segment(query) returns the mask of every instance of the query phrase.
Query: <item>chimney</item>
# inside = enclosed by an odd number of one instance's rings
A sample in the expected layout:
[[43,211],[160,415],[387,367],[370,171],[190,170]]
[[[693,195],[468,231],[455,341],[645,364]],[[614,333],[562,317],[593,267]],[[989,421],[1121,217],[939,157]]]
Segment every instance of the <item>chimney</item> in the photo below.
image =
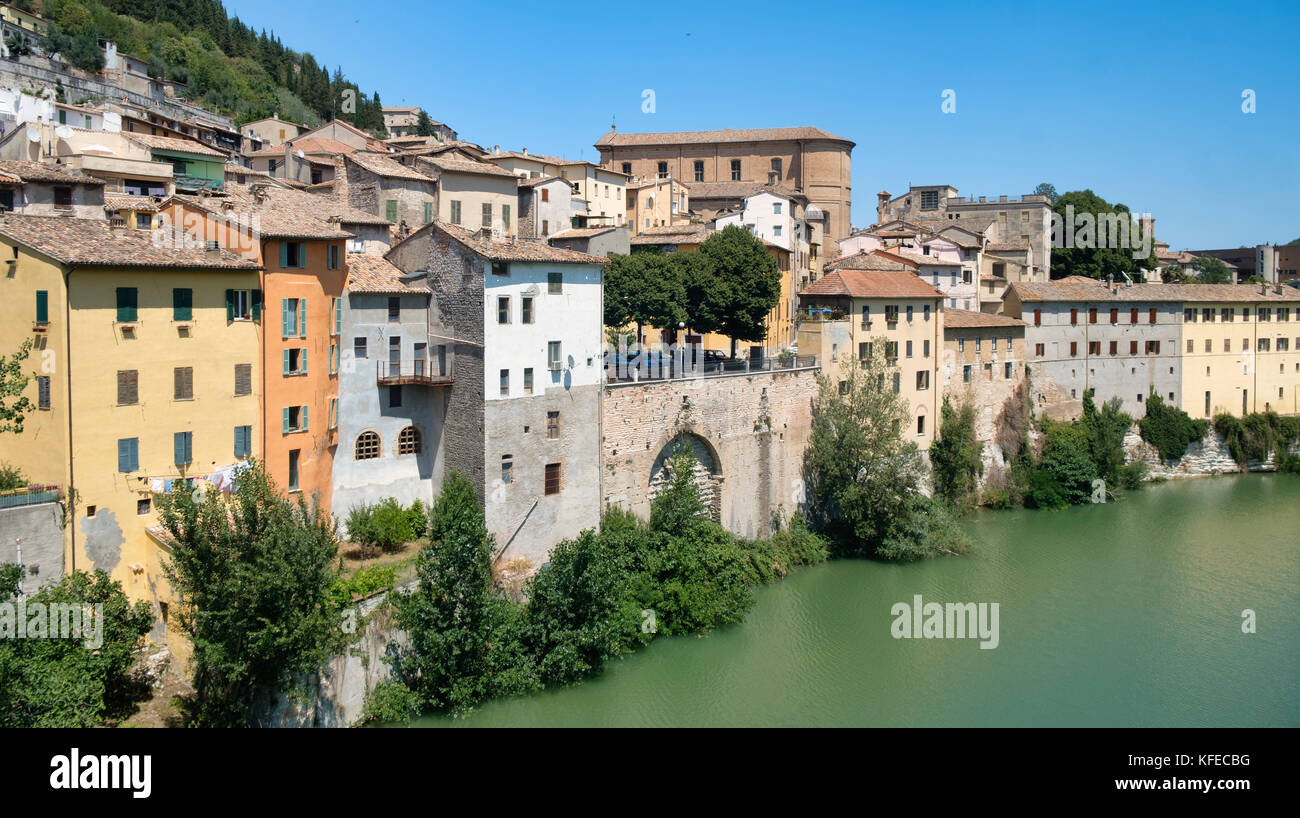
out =
[[528,150],[525,146],[521,151],[523,156],[527,156],[528,154]]
[[981,203],[986,203],[986,197],[984,196],[979,196],[978,198],[978,202]]
[[207,240],[205,243],[205,254],[209,260],[219,260],[221,257],[221,249],[218,240]]
[[350,185],[348,179],[346,160],[345,155],[337,153],[334,157],[334,168],[335,172],[333,190],[334,197],[341,203],[350,205]]
[[885,220],[885,211],[891,195],[886,191],[883,190],[877,194],[877,223],[883,223]]
[[494,156],[500,153],[500,150],[499,145],[495,145],[494,144],[492,152]]
[[1008,196],[1006,195],[1000,195],[999,198],[999,202],[1007,202],[1008,200]]
[[479,238],[485,241],[491,241],[492,237],[492,231],[490,227],[482,227],[479,231]]

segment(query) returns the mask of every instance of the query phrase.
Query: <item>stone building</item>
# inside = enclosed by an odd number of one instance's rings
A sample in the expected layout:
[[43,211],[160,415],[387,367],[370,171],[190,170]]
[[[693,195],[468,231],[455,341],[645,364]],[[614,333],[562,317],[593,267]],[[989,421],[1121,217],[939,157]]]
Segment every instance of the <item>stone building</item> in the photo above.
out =
[[600,152],[602,166],[638,179],[669,178],[685,183],[754,182],[788,187],[805,196],[825,218],[824,231],[833,240],[850,235],[851,199],[851,152],[856,143],[814,127],[779,128],[652,133],[619,133],[612,129],[594,144]]
[[341,523],[355,506],[392,497],[405,506],[418,499],[430,505],[440,490],[444,468],[442,464],[444,413],[453,381],[445,341],[431,345],[428,330],[428,307],[431,294],[422,275],[406,276],[381,256],[347,254],[348,279],[339,307],[341,360],[330,361],[330,368],[339,370],[338,445],[333,468],[333,513]]
[[547,176],[531,178],[519,178],[518,183],[518,235],[522,238],[545,239],[552,235],[572,228],[575,214],[575,200],[571,195],[571,188],[568,182],[560,177]]
[[967,403],[975,409],[975,430],[977,439],[988,442],[995,439],[996,419],[1006,401],[1025,379],[1025,322],[1008,316],[950,308],[944,310],[944,337],[942,371],[943,396],[955,404]]
[[0,160],[0,212],[11,212],[34,216],[65,216],[86,219],[104,219],[104,181],[69,168],[19,160]]
[[340,154],[334,157],[335,169],[332,191],[335,198],[351,207],[381,218],[398,228],[399,235],[403,230],[412,231],[434,220],[437,210],[437,184],[435,180],[380,153],[364,151],[358,151],[348,154]]
[[[420,115],[423,109],[419,106],[384,106],[382,110],[385,126],[391,138],[403,138],[417,135]],[[443,123],[430,119],[434,132],[433,136],[440,141],[447,142],[456,141],[458,137],[455,131]]]
[[431,295],[428,330],[430,343],[448,346],[448,361],[456,378],[444,412],[442,463],[468,476],[481,496],[488,530],[494,535],[498,558],[522,558],[535,567],[543,564],[552,545],[598,524],[601,505],[600,414],[604,348],[601,304],[605,258],[553,247],[537,241],[493,239],[489,231],[473,232],[437,221],[420,229],[387,253],[387,259],[406,273],[424,272]]

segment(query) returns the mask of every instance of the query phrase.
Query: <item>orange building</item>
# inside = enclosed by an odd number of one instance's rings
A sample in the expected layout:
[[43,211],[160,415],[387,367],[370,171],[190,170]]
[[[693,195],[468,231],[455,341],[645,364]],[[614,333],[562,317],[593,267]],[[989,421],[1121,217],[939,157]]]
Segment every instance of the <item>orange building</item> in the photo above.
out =
[[235,302],[227,306],[236,316],[268,314],[261,325],[263,419],[261,449],[269,472],[282,489],[316,499],[328,512],[332,487],[332,466],[337,437],[338,373],[341,359],[340,300],[347,281],[347,243],[381,229],[386,234],[388,222],[325,197],[264,184],[245,186],[228,185],[226,197],[174,197],[164,204],[165,228],[169,233],[225,247],[258,260],[263,266],[260,297],[235,295]]

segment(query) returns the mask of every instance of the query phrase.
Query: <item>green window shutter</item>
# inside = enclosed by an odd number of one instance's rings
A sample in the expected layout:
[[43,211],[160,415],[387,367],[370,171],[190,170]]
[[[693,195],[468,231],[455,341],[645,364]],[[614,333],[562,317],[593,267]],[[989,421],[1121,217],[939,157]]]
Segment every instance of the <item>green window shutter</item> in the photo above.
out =
[[284,375],[288,375],[290,372],[290,350],[285,348],[282,352],[282,364],[283,366],[282,371]]
[[260,322],[262,309],[262,291],[259,289],[252,289],[250,298],[252,319]]
[[308,406],[304,404],[301,408],[300,418],[301,416],[301,428],[303,431],[307,431],[309,427],[308,420]]
[[280,266],[282,269],[288,267],[288,242],[282,241],[279,246],[280,254]]
[[286,434],[290,432],[290,411],[287,407],[282,410],[282,431]]
[[119,472],[128,472],[132,470],[130,467],[130,458],[129,439],[118,439],[118,466]]
[[306,338],[306,319],[307,303],[306,299],[299,299],[297,315],[298,319],[298,338]]
[[432,221],[432,202],[423,202],[423,220],[426,224]]
[[341,334],[342,318],[342,310],[343,298],[341,297],[336,300],[335,309],[335,334]]
[[282,338],[289,338],[293,336],[296,330],[295,319],[291,309],[292,299],[282,299]]
[[242,456],[242,449],[243,427],[237,425],[234,429],[234,449],[233,456],[238,457]]
[[225,289],[226,320],[231,323],[235,318],[235,289]]
[[[187,321],[192,319],[192,288],[173,288],[173,319],[179,321]],[[227,291],[232,294],[227,303],[233,302],[233,291]],[[233,319],[233,303],[229,311]]]
[[334,375],[337,371],[337,356],[338,346],[331,343],[329,351],[329,373]]
[[396,223],[397,219],[397,201],[390,199],[385,201],[385,216],[388,221]]
[[301,372],[305,374],[308,372],[308,349],[304,347],[301,351],[300,362],[301,368]]
[[175,465],[182,466],[192,462],[192,432],[182,432],[174,434],[174,447]]
[[117,320],[120,322],[137,321],[137,290],[133,287],[117,287],[116,291],[117,305]]
[[42,323],[48,322],[48,291],[38,290],[36,293],[36,321]]
[[503,227],[508,230],[510,226],[511,209],[510,205],[502,205],[502,213]]
[[307,266],[306,259],[306,244],[298,241],[297,245],[298,261],[297,268],[304,268]]

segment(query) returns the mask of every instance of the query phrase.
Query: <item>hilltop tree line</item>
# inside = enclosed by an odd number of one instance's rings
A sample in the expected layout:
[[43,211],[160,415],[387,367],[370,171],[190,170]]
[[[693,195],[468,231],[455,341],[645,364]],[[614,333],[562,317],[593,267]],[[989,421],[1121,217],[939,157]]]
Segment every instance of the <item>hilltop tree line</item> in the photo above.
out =
[[[307,52],[298,52],[284,46],[274,32],[257,31],[235,17],[228,17],[220,0],[44,0],[36,9],[52,24],[48,50],[62,54],[69,63],[84,70],[97,71],[105,67],[100,40],[116,42],[119,51],[147,61],[150,76],[187,85],[190,98],[245,122],[278,113],[281,117],[313,125],[336,118],[379,136],[386,136],[379,93],[365,94],[336,67],[333,73]],[[345,111],[345,91],[354,103]]]

